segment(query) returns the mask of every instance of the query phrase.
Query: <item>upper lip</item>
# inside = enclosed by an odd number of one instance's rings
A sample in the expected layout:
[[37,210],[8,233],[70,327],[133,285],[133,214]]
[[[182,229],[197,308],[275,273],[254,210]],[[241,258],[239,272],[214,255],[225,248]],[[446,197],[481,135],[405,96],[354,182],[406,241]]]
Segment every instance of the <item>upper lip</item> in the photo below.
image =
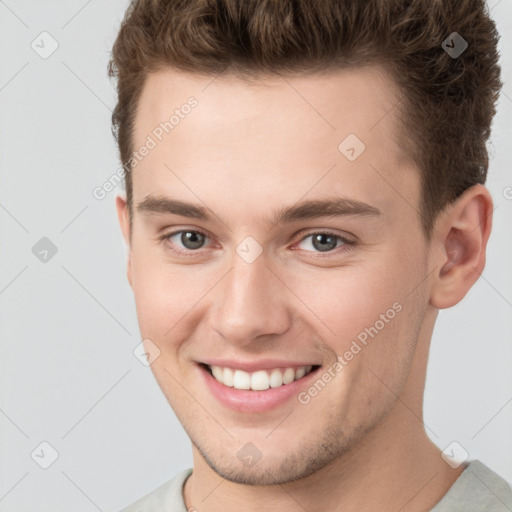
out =
[[303,362],[305,361],[300,361],[276,359],[263,359],[255,361],[250,361],[238,359],[230,359],[211,358],[200,361],[202,363],[211,366],[217,366],[243,370],[249,372],[253,372],[259,370],[265,370],[277,368],[297,368],[305,366],[318,366],[319,364],[311,361]]

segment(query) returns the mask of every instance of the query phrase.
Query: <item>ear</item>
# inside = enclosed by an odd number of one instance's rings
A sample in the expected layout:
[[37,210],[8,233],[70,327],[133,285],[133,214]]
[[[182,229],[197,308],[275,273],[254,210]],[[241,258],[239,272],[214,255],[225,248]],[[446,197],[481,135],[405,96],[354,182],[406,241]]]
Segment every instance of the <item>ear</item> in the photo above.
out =
[[128,208],[127,203],[125,198],[118,195],[116,198],[116,208],[119,222],[123,237],[125,241],[126,245],[128,249],[127,272],[127,278],[131,287],[132,285],[131,253],[131,241],[130,226]]
[[467,190],[454,202],[449,205],[439,216],[432,236],[431,245],[433,262],[436,268],[431,293],[430,303],[435,307],[441,309],[451,307],[460,302],[479,277],[485,266],[486,248],[492,225],[493,202],[488,189],[482,185],[476,185]]

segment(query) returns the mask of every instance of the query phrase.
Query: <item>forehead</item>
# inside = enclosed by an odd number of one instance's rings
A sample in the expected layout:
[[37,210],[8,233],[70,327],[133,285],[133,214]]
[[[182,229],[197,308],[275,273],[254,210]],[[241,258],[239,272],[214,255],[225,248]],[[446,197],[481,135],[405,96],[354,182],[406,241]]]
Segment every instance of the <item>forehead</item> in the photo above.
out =
[[[294,135],[302,134],[323,136],[329,134],[339,137],[349,130],[367,140],[387,134],[391,128],[394,136],[399,134],[395,107],[401,95],[390,76],[379,65],[330,71],[320,74],[299,74],[287,77],[261,76],[245,80],[232,75],[203,76],[183,72],[169,68],[148,75],[142,91],[137,111],[135,127],[135,142],[144,142],[141,138],[152,130],[154,123],[169,120],[171,114],[184,106],[191,97],[196,99],[199,107],[186,125],[208,121],[215,124],[215,128],[239,127],[243,123],[248,130],[264,127],[267,132],[271,132],[271,126],[292,128],[294,120],[308,121],[294,130]],[[400,141],[395,139],[396,146],[400,146]],[[172,136],[179,136],[178,129]]]
[[397,110],[400,95],[393,82],[381,67],[368,67],[341,70],[322,74],[298,75],[287,77],[261,77],[248,82],[229,75],[208,77],[167,69],[149,75],[143,89],[136,114],[133,142],[134,150],[151,146],[133,171],[134,200],[153,194],[179,191],[189,199],[216,194],[220,204],[231,198],[244,196],[244,207],[256,208],[264,201],[278,206],[285,202],[296,201],[305,195],[312,199],[327,192],[375,204],[380,209],[391,206],[403,192],[416,201],[419,177],[404,148]]

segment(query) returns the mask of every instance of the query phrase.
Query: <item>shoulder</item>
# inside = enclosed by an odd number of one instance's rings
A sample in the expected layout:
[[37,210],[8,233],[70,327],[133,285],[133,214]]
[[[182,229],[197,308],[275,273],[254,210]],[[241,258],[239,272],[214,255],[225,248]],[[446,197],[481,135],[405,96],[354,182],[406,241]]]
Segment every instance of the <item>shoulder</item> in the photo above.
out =
[[119,511],[122,512],[159,512],[163,510],[170,512],[186,512],[186,508],[183,499],[182,491],[184,482],[192,472],[192,468],[188,468],[180,472],[172,479],[161,485],[148,494],[142,497],[135,502]]
[[512,486],[504,479],[479,460],[473,460],[469,464],[439,503],[433,508],[431,512],[451,512],[460,510],[466,512],[504,512],[512,510]]

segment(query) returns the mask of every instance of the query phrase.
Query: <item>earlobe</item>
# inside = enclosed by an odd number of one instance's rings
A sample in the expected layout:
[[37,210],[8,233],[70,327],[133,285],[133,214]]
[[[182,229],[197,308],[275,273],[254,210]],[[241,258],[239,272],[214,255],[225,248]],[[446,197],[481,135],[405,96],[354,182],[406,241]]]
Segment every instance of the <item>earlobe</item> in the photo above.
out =
[[127,278],[131,287],[132,285],[131,253],[131,246],[130,227],[127,203],[125,198],[118,196],[116,198],[116,208],[119,222],[122,234],[126,244],[128,250],[127,267]]
[[431,291],[431,304],[438,309],[451,307],[460,302],[477,280],[484,269],[487,243],[490,234],[492,222],[492,199],[488,190],[482,185],[475,185],[469,189],[453,203],[439,216],[432,241],[434,253],[433,257],[438,269],[435,274],[435,279]]

